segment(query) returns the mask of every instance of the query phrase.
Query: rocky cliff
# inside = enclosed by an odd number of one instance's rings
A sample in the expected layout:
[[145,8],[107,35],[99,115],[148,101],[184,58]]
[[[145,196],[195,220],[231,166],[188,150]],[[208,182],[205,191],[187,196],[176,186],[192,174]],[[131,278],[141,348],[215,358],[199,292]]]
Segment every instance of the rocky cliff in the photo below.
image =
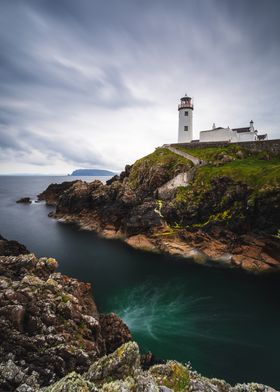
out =
[[2,243],[0,260],[0,339],[1,343],[0,352],[0,390],[5,392],[14,391],[37,391],[40,386],[47,385],[74,370],[79,373],[87,370],[91,363],[104,355],[112,352],[118,347],[131,339],[131,335],[125,324],[115,314],[100,315],[92,298],[90,284],[81,282],[56,272],[57,263],[55,259],[49,258],[37,258],[32,254],[28,253],[25,247],[13,241],[6,241],[2,239]]
[[[198,392],[202,391],[219,392],[274,392],[272,388],[259,384],[238,384],[234,387],[222,380],[205,378],[187,366],[174,361],[154,365],[151,355],[140,356],[138,345],[131,341],[131,335],[125,324],[114,314],[100,315],[92,298],[90,285],[56,272],[57,261],[50,258],[37,258],[32,254],[19,254],[20,250],[25,248],[19,244],[12,243],[8,256],[0,255],[0,390],[4,392],[16,391],[21,392],[172,392]],[[6,243],[5,250],[11,245]]]
[[[53,184],[39,197],[49,202],[56,202],[56,210],[53,216],[64,221],[78,222],[84,228],[95,231],[106,237],[121,238],[132,246],[154,251],[164,252],[191,259],[203,264],[241,269],[256,273],[280,271],[280,248],[279,233],[280,211],[280,156],[267,151],[263,152],[246,150],[239,145],[228,145],[221,147],[208,147],[183,151],[193,155],[204,164],[194,167],[191,161],[165,148],[159,148],[153,153],[126,167],[124,172],[114,177],[105,185],[99,181],[88,183],[80,181],[70,184],[68,188],[58,185],[52,190]],[[189,179],[186,183],[176,187],[171,180],[182,174],[191,172],[191,176],[181,176]],[[171,188],[165,184],[173,184]]]

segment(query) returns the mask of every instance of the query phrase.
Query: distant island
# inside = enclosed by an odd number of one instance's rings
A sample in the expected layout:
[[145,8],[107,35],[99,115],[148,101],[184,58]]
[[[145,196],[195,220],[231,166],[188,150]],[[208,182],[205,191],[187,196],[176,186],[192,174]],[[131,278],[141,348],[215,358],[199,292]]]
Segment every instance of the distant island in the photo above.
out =
[[77,169],[72,172],[71,176],[112,176],[116,174],[116,173],[107,170],[97,169]]

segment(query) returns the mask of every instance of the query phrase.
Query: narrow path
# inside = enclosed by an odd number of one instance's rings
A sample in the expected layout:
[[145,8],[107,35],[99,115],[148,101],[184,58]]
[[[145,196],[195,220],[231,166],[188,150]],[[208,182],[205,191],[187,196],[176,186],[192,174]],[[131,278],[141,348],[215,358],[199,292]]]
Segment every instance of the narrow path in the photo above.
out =
[[197,166],[203,163],[199,158],[195,157],[192,155],[177,149],[168,144],[164,144],[163,147],[169,150],[178,155],[182,156],[191,161],[192,161],[195,166]]
[[174,153],[183,157],[191,161],[194,165],[188,172],[180,173],[169,181],[160,187],[158,189],[158,194],[160,198],[164,193],[180,186],[188,186],[189,182],[194,178],[196,171],[196,166],[203,165],[201,164],[205,163],[198,158],[192,155],[178,149],[168,144],[165,144],[161,147],[167,149]]

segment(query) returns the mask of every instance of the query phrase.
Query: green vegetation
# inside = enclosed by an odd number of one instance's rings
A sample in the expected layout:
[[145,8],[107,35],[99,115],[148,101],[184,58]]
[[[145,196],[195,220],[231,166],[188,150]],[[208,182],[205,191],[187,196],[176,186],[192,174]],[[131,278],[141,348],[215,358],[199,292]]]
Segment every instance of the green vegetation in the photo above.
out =
[[210,147],[191,149],[180,147],[177,148],[203,160],[207,164],[204,166],[199,168],[196,174],[194,185],[200,183],[207,185],[214,177],[221,176],[226,176],[236,181],[240,181],[253,188],[258,188],[264,186],[275,186],[280,185],[280,156],[273,156],[266,151],[257,152],[253,152],[238,145],[234,144],[230,144],[223,147]]
[[193,226],[191,227],[202,228],[214,222],[225,222],[230,221],[231,217],[232,219],[232,214],[230,210],[225,210],[214,215],[210,215],[210,216],[206,222],[195,224],[191,225]]
[[182,392],[186,391],[189,384],[190,378],[188,369],[180,363],[174,361],[170,361],[165,365],[157,365],[151,368],[150,372],[154,377],[156,379],[157,383],[171,389],[175,392]]
[[270,159],[270,155],[267,151],[257,152],[253,152],[239,145],[235,144],[229,144],[222,147],[202,147],[195,149],[189,149],[185,147],[178,146],[177,148],[181,151],[186,152],[211,164],[216,163],[222,160],[225,155],[231,160],[238,159],[243,159],[249,157],[254,157],[260,159],[266,159],[266,160]]
[[223,147],[209,147],[193,149],[179,148],[203,160],[205,164],[198,167],[194,178],[188,187],[178,187],[175,195],[169,206],[173,210],[171,215],[167,208],[162,209],[163,214],[169,213],[168,223],[171,227],[176,222],[185,227],[205,228],[209,226],[218,225],[226,226],[238,231],[247,230],[250,224],[253,230],[265,231],[273,234],[277,232],[279,217],[280,185],[280,157],[264,152],[253,152],[242,148],[238,145],[230,145]]
[[258,188],[264,186],[272,185],[273,186],[280,185],[280,158],[274,158],[270,160],[264,160],[253,157],[249,157],[241,160],[236,160],[226,163],[221,166],[217,166],[207,165],[199,168],[196,175],[195,182],[199,182],[205,184],[209,183],[212,178],[219,176],[227,176],[234,180],[243,182],[253,188]]
[[[158,182],[162,181],[162,184],[172,178],[176,175],[182,172],[189,170],[193,165],[193,163],[187,159],[176,154],[164,148],[157,148],[154,152],[142,158],[135,162],[131,170],[129,177],[129,182],[130,186],[134,189],[146,182],[149,182],[150,188],[155,188],[158,186]],[[155,187],[153,186],[155,183]]]

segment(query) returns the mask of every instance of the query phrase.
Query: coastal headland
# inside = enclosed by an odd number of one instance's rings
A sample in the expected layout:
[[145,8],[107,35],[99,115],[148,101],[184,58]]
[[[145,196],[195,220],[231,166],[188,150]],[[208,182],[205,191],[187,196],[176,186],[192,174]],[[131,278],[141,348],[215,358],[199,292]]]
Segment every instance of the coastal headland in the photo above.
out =
[[57,207],[51,216],[63,222],[76,222],[82,229],[92,230],[105,237],[121,239],[136,248],[175,255],[205,265],[239,269],[252,273],[272,273],[280,271],[280,242],[279,238],[280,206],[280,140],[237,143],[196,143],[165,145],[157,149],[152,153],[138,160],[131,166],[127,165],[122,173],[113,177],[105,184],[97,180],[90,183],[79,181],[60,184],[52,184],[37,197]]

